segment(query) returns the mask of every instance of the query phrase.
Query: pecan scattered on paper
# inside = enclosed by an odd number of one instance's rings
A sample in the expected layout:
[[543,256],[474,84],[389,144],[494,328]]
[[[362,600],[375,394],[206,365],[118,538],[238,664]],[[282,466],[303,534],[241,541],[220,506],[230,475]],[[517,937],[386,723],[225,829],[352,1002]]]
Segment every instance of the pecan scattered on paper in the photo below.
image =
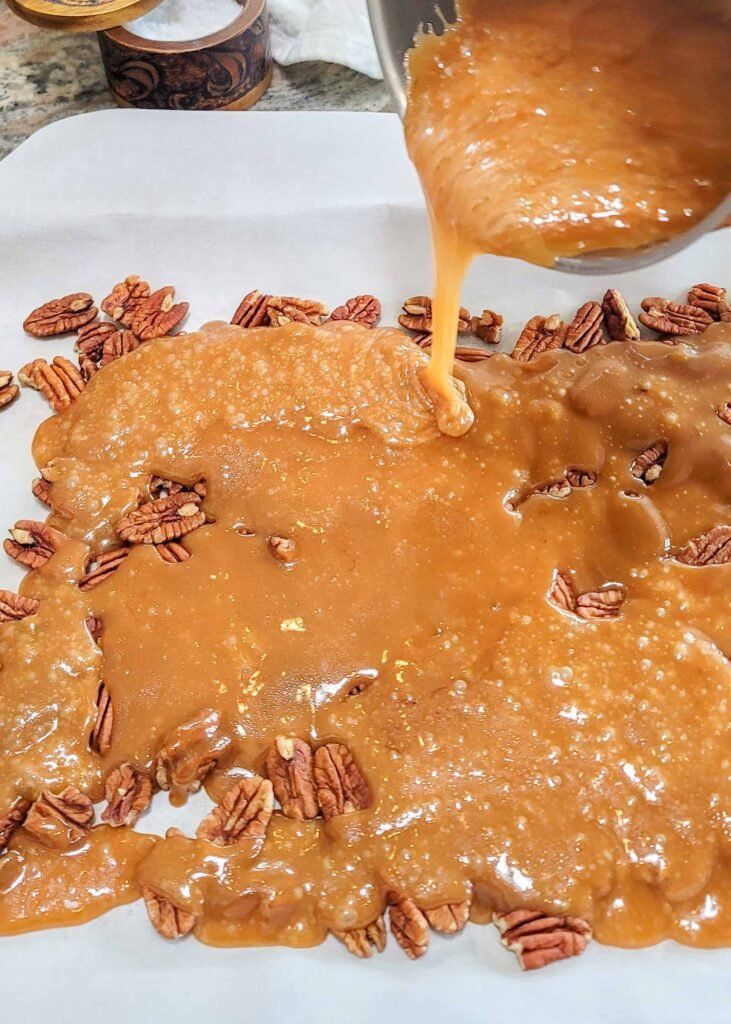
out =
[[504,318],[500,314],[488,309],[484,309],[480,317],[472,317],[470,320],[470,329],[473,334],[485,343],[497,345],[500,341]]
[[17,621],[36,614],[40,606],[40,602],[34,598],[23,596],[8,590],[1,589],[0,594],[0,622]]
[[381,302],[374,296],[365,294],[356,296],[347,300],[344,304],[335,308],[329,318],[334,321],[343,320],[355,322],[367,327],[374,327],[380,319],[382,311]]
[[423,912],[431,928],[435,931],[442,934],[456,934],[464,929],[469,919],[470,905],[470,899],[462,901],[444,904],[440,906]]
[[605,317],[601,304],[591,300],[580,307],[568,328],[565,343],[566,348],[575,353],[579,353],[604,343],[603,325]]
[[123,763],[108,773],[105,782],[105,798],[107,806],[101,816],[103,821],[115,827],[133,826],[152,801],[152,781],[147,773],[128,763]]
[[687,296],[687,304],[698,307],[704,310],[716,321],[722,320],[724,311],[728,306],[728,296],[727,289],[708,283],[700,283],[691,288]]
[[32,493],[41,503],[48,507],[51,507],[50,495],[51,489],[51,483],[42,477],[34,479],[32,486]]
[[267,543],[270,551],[276,560],[288,565],[294,564],[296,554],[296,544],[293,539],[277,535],[272,535],[267,538]]
[[678,304],[661,297],[654,296],[643,299],[641,304],[644,312],[639,317],[641,324],[663,335],[670,336],[685,336],[703,333],[712,322],[712,317],[703,309],[697,306]]
[[374,950],[380,954],[386,948],[387,936],[385,922],[383,915],[379,915],[377,919],[364,927],[348,930],[333,930],[332,933],[339,941],[343,943],[348,951],[355,956],[362,959],[371,958]]
[[166,738],[158,753],[154,767],[154,773],[158,786],[164,790],[176,790],[180,792],[198,792],[206,776],[213,770],[230,747],[231,740],[223,733],[220,713],[211,709],[204,709],[195,717],[171,732]]
[[561,348],[565,342],[568,328],[557,313],[548,317],[534,316],[528,321],[516,343],[511,356],[518,361],[529,362],[548,351]]
[[4,541],[4,549],[7,554],[18,563],[26,566],[32,570],[40,568],[48,562],[53,555],[67,540],[64,534],[41,522],[29,520],[19,520],[9,532],[11,536]]
[[116,571],[129,554],[131,549],[125,546],[109,550],[95,557],[89,565],[85,574],[79,581],[79,587],[83,592],[92,589],[101,583]]
[[56,850],[68,849],[85,838],[91,826],[94,815],[93,804],[89,797],[73,786],[68,786],[57,795],[46,789],[32,805],[23,824],[24,829],[43,845]]
[[12,836],[17,829],[23,825],[31,805],[31,801],[24,799],[17,800],[4,817],[0,818],[0,855],[5,850]]
[[174,940],[181,938],[189,934],[195,926],[197,919],[194,914],[176,906],[166,897],[156,892],[146,883],[140,881],[140,887],[149,919],[159,934],[165,939]]
[[101,618],[97,616],[91,615],[86,618],[85,623],[87,629],[93,641],[99,646],[103,635],[103,622]]
[[150,294],[150,285],[135,275],[130,275],[122,282],[114,286],[111,293],[101,302],[101,310],[124,327],[130,328],[137,308]]
[[189,307],[188,302],[174,303],[175,289],[171,286],[164,286],[138,302],[132,314],[130,328],[134,335],[141,341],[167,336],[178,327],[187,314]]
[[319,815],[319,807],[313,772],[313,760],[312,749],[307,742],[296,737],[277,737],[268,753],[266,765],[268,777],[272,783],[275,797],[280,804],[283,814],[287,817],[299,820],[311,820]]
[[235,312],[231,320],[231,324],[247,328],[253,328],[270,325],[269,317],[267,309],[272,297],[258,290],[254,290],[245,295]]
[[117,331],[105,338],[101,356],[98,367],[102,368],[119,358],[133,351],[139,347],[141,343],[140,339],[130,330],[126,329]]
[[628,306],[620,292],[614,289],[609,289],[605,294],[602,303],[602,309],[604,314],[607,331],[610,339],[614,341],[635,341],[640,339],[640,332],[636,322],[630,311]]
[[107,338],[120,332],[113,323],[94,321],[79,328],[75,347],[78,353],[88,357],[96,363],[101,359],[104,343]]
[[502,945],[516,954],[521,968],[525,970],[539,969],[551,963],[583,953],[592,937],[592,927],[581,918],[552,916],[539,911],[517,910],[492,916],[500,932]]
[[84,389],[86,382],[77,367],[63,356],[56,356],[50,365],[45,359],[37,359],[26,365],[19,371],[18,378],[21,383],[41,392],[57,413],[65,411]]
[[178,540],[206,523],[206,514],[200,507],[201,497],[194,492],[182,491],[177,493],[142,504],[122,518],[117,525],[116,532],[122,540],[131,544],[161,544],[174,540]]
[[317,748],[314,757],[313,771],[319,806],[325,820],[368,808],[372,802],[371,792],[367,782],[360,771],[350,750],[344,743],[329,743]]
[[458,345],[455,350],[455,358],[459,361],[470,363],[475,363],[482,362],[490,358],[494,354],[487,351],[483,348]]
[[72,332],[96,318],[98,311],[94,305],[92,295],[80,292],[70,294],[61,298],[50,300],[32,311],[26,318],[23,324],[24,331],[36,337],[44,338]]
[[691,566],[702,566],[726,564],[731,562],[731,526],[722,525],[716,527],[698,537],[691,540],[675,554],[675,560],[683,564]]
[[431,348],[432,340],[431,332],[419,332],[409,339],[422,350],[428,350]]
[[114,715],[112,699],[106,683],[102,681],[99,686],[96,699],[97,715],[95,723],[90,736],[89,745],[94,752],[103,756],[108,752],[111,746],[111,740],[113,728]]
[[652,484],[661,476],[668,453],[668,443],[664,440],[659,440],[648,447],[635,458],[630,467],[630,472],[633,477],[641,480],[648,486]]
[[155,545],[155,550],[163,561],[170,564],[179,564],[188,560],[191,556],[190,552],[181,544],[175,540],[167,543]]
[[0,409],[10,405],[18,396],[20,392],[19,386],[13,382],[13,374],[9,371],[0,370]]
[[244,837],[249,837],[259,844],[263,843],[273,813],[274,801],[273,787],[270,780],[256,776],[237,780],[227,789],[219,803],[202,821],[196,832],[197,837],[221,846],[232,845]]
[[[405,300],[403,304],[403,312],[398,318],[399,324],[406,329],[422,333],[432,333],[432,300],[427,296],[414,296]],[[471,315],[466,308],[460,306],[458,322],[458,333],[465,333],[469,331],[471,326]]]
[[267,315],[272,326],[283,326],[292,322],[305,323],[318,326],[326,319],[329,313],[328,307],[318,301],[290,296],[270,296],[267,306]]
[[388,896],[390,923],[391,932],[407,955],[412,960],[420,958],[427,952],[429,944],[429,929],[427,919],[424,914],[417,906],[415,902],[401,893],[390,891]]

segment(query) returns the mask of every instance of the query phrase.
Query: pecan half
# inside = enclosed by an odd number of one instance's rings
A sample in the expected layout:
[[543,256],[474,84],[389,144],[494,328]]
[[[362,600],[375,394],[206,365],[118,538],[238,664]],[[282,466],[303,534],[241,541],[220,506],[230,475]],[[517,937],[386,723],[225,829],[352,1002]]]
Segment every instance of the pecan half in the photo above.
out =
[[422,350],[428,350],[431,348],[432,340],[431,332],[419,332],[409,339]]
[[0,409],[10,405],[18,397],[20,390],[17,384],[13,383],[13,374],[9,371],[0,370]]
[[47,563],[53,555],[67,540],[65,535],[42,522],[27,520],[19,520],[10,531],[11,538],[4,540],[4,550],[15,561],[33,570],[41,567]]
[[140,887],[149,919],[159,934],[164,938],[170,940],[179,939],[189,934],[197,923],[197,916],[176,906],[166,897],[156,892],[146,883],[140,881]]
[[184,723],[168,735],[158,753],[154,766],[154,775],[159,787],[164,790],[175,790],[179,793],[198,791],[207,775],[213,770],[230,747],[231,740],[223,733],[220,713],[211,709],[204,709],[196,717]]
[[109,337],[119,333],[117,326],[111,323],[95,321],[79,328],[75,348],[80,355],[86,356],[96,363],[101,359],[104,343]]
[[610,339],[614,341],[635,341],[640,339],[640,332],[636,322],[628,306],[620,292],[614,289],[610,289],[605,293],[602,303],[602,309],[604,314],[607,331]]
[[[426,296],[414,296],[405,300],[403,304],[403,312],[398,318],[399,324],[406,329],[418,332],[432,333],[432,299]],[[471,328],[471,315],[466,308],[460,306],[458,322],[458,333],[467,333]]]
[[96,699],[97,715],[95,723],[90,736],[89,745],[94,752],[103,756],[110,750],[114,716],[112,698],[106,685],[103,680],[99,686]]
[[87,567],[87,571],[79,581],[79,587],[83,592],[92,589],[101,583],[116,571],[129,554],[131,549],[125,546],[109,550],[97,556],[89,564],[92,568]]
[[227,789],[218,805],[203,819],[196,832],[197,837],[221,846],[232,845],[244,837],[250,837],[259,845],[263,844],[273,811],[274,801],[272,781],[255,776],[236,781]]
[[572,468],[567,470],[563,477],[539,486],[530,491],[529,495],[544,495],[556,498],[565,498],[574,490],[590,488],[596,484],[598,476],[595,472],[578,468]]
[[549,601],[560,609],[569,612],[575,612],[577,599],[578,595],[571,574],[563,570],[556,570],[547,596]]
[[142,504],[120,520],[116,528],[117,535],[124,541],[133,544],[160,544],[180,539],[206,523],[206,514],[199,507],[202,498],[194,492],[183,491]]
[[102,820],[114,827],[133,826],[152,801],[152,781],[147,773],[128,763],[123,763],[108,773],[105,782],[105,798],[107,806],[102,814]]
[[512,353],[512,359],[525,362],[531,361],[547,351],[563,347],[566,337],[568,328],[557,313],[548,317],[534,316],[528,321],[516,343]]
[[50,495],[51,489],[51,483],[42,477],[34,479],[32,486],[32,493],[41,503],[48,507],[51,507]]
[[179,564],[187,560],[191,557],[191,553],[181,544],[176,541],[172,541],[167,543],[155,545],[155,548],[162,561],[171,564]]
[[446,904],[423,912],[431,928],[435,931],[442,934],[455,934],[462,931],[469,920],[470,900],[468,899],[463,901]]
[[641,480],[648,486],[652,485],[661,476],[668,453],[668,443],[664,440],[659,440],[647,448],[635,458],[630,467],[630,472],[633,477]]
[[270,325],[269,316],[267,310],[272,297],[258,290],[254,290],[245,295],[235,312],[231,320],[231,324],[247,328],[253,328]]
[[592,927],[581,918],[552,916],[539,911],[517,910],[492,916],[500,932],[502,945],[516,954],[522,970],[538,969],[551,963],[583,953],[592,937]]
[[388,901],[390,909],[390,927],[392,933],[409,958],[413,960],[422,957],[427,952],[429,943],[429,931],[427,919],[424,914],[411,899],[400,893],[391,890],[388,894]]
[[580,594],[576,600],[575,612],[581,619],[594,621],[617,618],[626,599],[626,590],[621,586],[607,585],[599,590]]
[[703,309],[697,306],[678,304],[661,297],[654,296],[643,299],[641,304],[644,312],[639,317],[641,324],[661,334],[672,336],[684,336],[702,334],[712,322],[712,317]]
[[92,358],[82,353],[79,357],[79,369],[83,378],[86,383],[98,372],[99,366]]
[[36,614],[40,606],[40,602],[34,598],[23,596],[7,590],[0,589],[0,622],[17,621]]
[[700,283],[691,288],[687,296],[687,303],[692,306],[699,307],[709,314],[713,320],[718,321],[722,319],[722,315],[728,304],[728,294],[725,288],[708,283]]
[[101,302],[101,309],[116,322],[127,328],[131,328],[134,315],[141,302],[150,296],[150,285],[135,275],[130,275],[122,282],[114,286],[111,293]]
[[327,317],[329,313],[328,307],[318,301],[290,296],[271,296],[267,305],[267,315],[272,326],[283,326],[289,323],[294,322],[311,324],[316,326],[321,324]]
[[330,321],[345,320],[355,322],[367,327],[374,327],[381,318],[382,308],[380,301],[374,296],[365,294],[356,296],[347,300],[344,304],[335,308],[330,315]]
[[458,345],[455,350],[455,358],[459,361],[470,363],[476,363],[484,361],[490,358],[494,354],[482,348]]
[[35,337],[44,338],[72,332],[96,318],[98,311],[94,305],[92,295],[80,292],[70,294],[47,302],[33,310],[26,318],[23,323],[24,330]]
[[267,543],[270,551],[276,560],[288,565],[294,564],[296,553],[296,544],[293,539],[277,535],[272,535],[267,538]]
[[5,850],[12,836],[17,829],[23,825],[31,805],[31,801],[24,799],[17,800],[4,817],[0,818],[0,855]]
[[63,356],[56,356],[50,365],[45,359],[34,360],[19,371],[18,378],[21,383],[41,392],[51,405],[55,412],[59,413],[67,410],[85,387],[86,382],[77,367]]
[[268,753],[266,764],[268,777],[272,783],[274,794],[285,816],[298,820],[310,820],[318,816],[319,808],[313,772],[313,760],[312,749],[307,742],[296,737],[281,737],[276,738]]
[[132,315],[130,327],[132,332],[141,341],[168,336],[181,323],[187,314],[189,307],[188,302],[174,303],[175,289],[171,286],[165,286],[142,299],[136,306]]
[[675,561],[691,566],[702,566],[728,564],[731,560],[731,526],[722,525],[714,528],[699,537],[692,539],[674,555]]
[[717,416],[724,422],[729,425],[731,425],[731,401],[721,406],[717,409]]
[[32,805],[22,827],[44,846],[59,850],[67,849],[84,839],[90,829],[94,814],[93,804],[89,797],[73,786],[68,786],[57,795],[45,789]]
[[594,301],[590,301],[580,307],[568,328],[565,343],[566,348],[575,353],[579,353],[604,343],[603,325],[604,321],[604,312],[601,305]]
[[103,622],[101,618],[97,616],[91,615],[86,618],[85,623],[86,628],[95,644],[99,647],[103,634]]
[[148,487],[148,492],[152,500],[162,497],[166,497],[172,494],[176,494],[182,491],[193,490],[202,499],[206,498],[207,492],[206,480],[202,479],[198,480],[192,487],[177,481],[155,475],[151,475]]
[[119,358],[133,351],[139,347],[141,343],[140,339],[130,330],[122,330],[117,331],[105,338],[99,365],[102,368]]
[[497,344],[500,342],[504,318],[500,314],[488,309],[484,309],[480,317],[472,317],[470,320],[470,328],[471,332],[484,342],[490,344]]
[[313,773],[319,805],[325,820],[329,820],[336,816],[351,813],[368,808],[372,802],[372,796],[368,784],[361,773],[349,748],[343,743],[329,743],[317,748],[314,757]]
[[365,927],[348,930],[333,930],[332,933],[339,941],[343,943],[348,951],[355,956],[362,959],[371,958],[374,950],[380,954],[386,948],[387,936],[385,922],[383,915],[379,915],[377,919]]

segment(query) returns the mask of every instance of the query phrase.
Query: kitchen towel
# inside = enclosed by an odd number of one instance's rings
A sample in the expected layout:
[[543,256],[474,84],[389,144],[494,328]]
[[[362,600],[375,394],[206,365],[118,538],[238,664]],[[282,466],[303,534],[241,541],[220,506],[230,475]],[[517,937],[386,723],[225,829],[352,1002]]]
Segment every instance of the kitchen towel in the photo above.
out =
[[272,48],[273,56],[278,63],[286,65],[312,60],[321,60],[345,65],[373,78],[380,79],[382,75],[369,23],[366,0],[269,0]]

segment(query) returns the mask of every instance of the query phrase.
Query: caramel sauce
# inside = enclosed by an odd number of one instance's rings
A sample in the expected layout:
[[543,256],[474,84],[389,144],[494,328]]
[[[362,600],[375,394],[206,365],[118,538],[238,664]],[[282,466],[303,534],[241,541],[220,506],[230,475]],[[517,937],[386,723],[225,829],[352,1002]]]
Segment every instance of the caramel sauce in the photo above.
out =
[[[687,944],[713,946],[731,943],[731,785],[728,711],[731,698],[731,565],[691,567],[672,560],[675,549],[730,517],[729,429],[715,411],[731,392],[731,334],[719,324],[691,344],[611,344],[578,356],[560,350],[526,365],[502,355],[458,370],[475,426],[458,440],[442,435],[424,375],[428,358],[398,331],[337,324],[248,330],[213,323],[199,333],[146,344],[96,375],[68,412],[44,422],[34,441],[34,457],[53,479],[51,523],[70,538],[45,566],[26,577],[21,592],[41,600],[38,614],[0,627],[0,807],[69,782],[99,799],[105,773],[123,760],[146,766],[175,729],[216,711],[222,760],[205,784],[214,799],[241,773],[263,772],[266,752],[278,734],[348,744],[374,795],[371,808],[324,821],[289,821],[276,810],[260,853],[244,840],[226,848],[180,835],[154,841],[125,829],[95,828],[77,850],[46,850],[21,828],[0,860],[0,933],[84,920],[135,895],[140,880],[197,916],[196,937],[215,945],[316,944],[331,930],[365,925],[383,908],[386,890],[398,888],[428,908],[472,894],[474,920],[513,906],[550,908],[587,918],[601,941],[636,947],[670,936]],[[91,591],[78,589],[87,550],[115,544],[114,527],[145,492],[151,474],[191,484],[205,478],[207,523],[185,538],[190,560],[167,565],[150,546],[136,545],[114,574]],[[621,583],[627,596],[618,619],[587,623],[546,599],[556,567],[574,571],[580,591]],[[103,677],[115,705],[111,749],[103,757],[88,749],[98,686]],[[634,458],[660,438],[669,444],[662,475],[648,487],[629,473]],[[531,492],[575,466],[597,474],[596,485],[557,498]],[[274,559],[265,539],[272,534],[294,538],[297,555],[291,567]],[[91,614],[105,625],[100,653],[83,624]]]
[[450,383],[461,282],[473,257],[484,252],[516,257],[549,267],[558,257],[641,249],[686,231],[720,204],[731,191],[731,137],[724,127],[731,102],[731,15],[720,3],[683,0],[458,0],[459,21],[440,36],[424,35],[409,56],[410,85],[405,123],[407,146],[421,178],[432,218],[436,273],[433,347],[427,381],[447,406],[440,423],[450,434],[467,430],[470,419]]

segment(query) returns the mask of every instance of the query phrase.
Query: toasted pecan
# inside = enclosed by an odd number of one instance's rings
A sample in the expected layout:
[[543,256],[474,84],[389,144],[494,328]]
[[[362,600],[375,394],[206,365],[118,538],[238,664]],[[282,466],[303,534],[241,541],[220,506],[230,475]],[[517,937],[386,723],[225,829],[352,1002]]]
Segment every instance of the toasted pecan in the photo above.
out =
[[497,345],[500,341],[504,320],[503,316],[489,309],[484,309],[479,317],[472,317],[470,320],[470,330],[474,334],[482,341],[488,344]]
[[71,848],[85,838],[91,826],[94,815],[93,804],[89,797],[74,786],[68,786],[57,794],[45,789],[34,802],[28,812],[23,825],[24,829],[43,845],[53,849],[62,850]]
[[431,928],[441,934],[456,934],[464,929],[469,919],[471,901],[467,899],[462,901],[447,903],[431,909],[424,909],[423,912]]
[[374,951],[381,953],[386,948],[387,937],[384,916],[380,915],[374,921],[364,927],[347,930],[332,929],[332,933],[339,941],[343,943],[348,951],[355,956],[362,959],[371,958]]
[[715,321],[722,320],[725,309],[728,305],[728,293],[726,288],[708,283],[700,283],[691,288],[687,296],[687,303],[692,306],[699,307],[709,314]]
[[331,321],[345,320],[355,322],[367,327],[374,327],[380,319],[382,311],[381,302],[373,295],[366,294],[356,296],[347,300],[344,304],[335,308],[330,315]]
[[593,300],[582,305],[577,311],[572,322],[568,327],[565,343],[565,348],[575,353],[579,353],[604,343],[603,325],[605,316],[601,305]]
[[273,297],[258,290],[253,290],[244,296],[232,317],[231,324],[247,328],[253,328],[270,325],[268,310],[268,305]]
[[316,300],[300,298],[292,296],[270,296],[267,305],[267,315],[272,326],[282,326],[294,322],[315,325],[319,325],[325,320],[329,313],[328,307]]
[[220,801],[202,821],[196,832],[197,837],[221,846],[232,845],[244,837],[248,837],[261,845],[265,838],[267,829],[273,813],[274,797],[272,784],[270,780],[254,776],[237,780],[228,787]]
[[95,723],[90,736],[89,744],[91,749],[102,756],[110,750],[114,718],[113,704],[110,692],[105,682],[101,681],[98,688],[96,700],[97,713]]
[[167,897],[157,892],[146,883],[140,881],[140,887],[148,916],[152,924],[160,935],[167,940],[175,940],[186,936],[192,931],[198,921],[196,915],[177,906]]
[[583,953],[592,937],[592,930],[588,922],[576,917],[566,916],[554,916],[538,911],[520,909],[506,913],[494,914],[493,919],[500,932],[502,944],[516,954],[521,968],[525,970],[539,969],[551,963]]
[[141,341],[167,336],[177,328],[188,313],[189,306],[188,302],[174,303],[175,289],[171,286],[164,286],[136,303],[129,326],[134,335]]
[[161,789],[182,792],[195,792],[199,790],[205,777],[217,766],[230,747],[231,740],[224,732],[221,717],[218,711],[204,708],[200,713],[168,734],[157,755],[154,766],[155,779]]
[[641,304],[643,311],[639,318],[643,325],[661,334],[669,337],[695,335],[703,333],[712,322],[712,317],[702,307],[675,303],[662,297],[653,296],[644,299]]
[[720,525],[701,535],[688,541],[686,545],[677,551],[674,557],[676,561],[689,566],[703,566],[727,564],[731,561],[731,526],[725,525]]
[[610,339],[614,341],[635,341],[640,339],[640,332],[636,322],[626,302],[620,292],[615,289],[610,289],[605,293],[602,303],[602,309],[604,314],[606,328]]
[[116,331],[105,338],[103,344],[102,352],[99,363],[99,367],[102,368],[108,365],[112,362],[137,349],[141,345],[141,341],[131,330],[125,329]]
[[319,813],[319,807],[313,772],[313,758],[311,746],[305,741],[296,737],[287,737],[281,736],[276,738],[268,753],[266,765],[268,776],[272,783],[274,794],[281,806],[284,816],[299,820],[308,820],[317,817]]
[[547,317],[541,316],[534,316],[527,323],[517,341],[512,353],[512,358],[518,361],[525,362],[531,361],[548,351],[563,347],[567,336],[568,326],[563,322],[557,313]]
[[139,305],[150,296],[150,285],[135,275],[130,275],[121,282],[114,286],[110,294],[101,302],[101,310],[124,327],[131,328],[134,315]]
[[[429,296],[418,295],[406,299],[403,304],[403,313],[399,315],[398,322],[405,329],[419,333],[431,333],[433,322],[432,316],[433,312],[432,300]],[[467,333],[471,328],[471,315],[466,308],[460,307],[458,319],[458,333]]]
[[319,747],[314,754],[313,772],[319,806],[325,820],[368,808],[372,802],[371,790],[356,763],[349,748],[344,743],[328,743]]
[[11,621],[17,621],[36,614],[40,606],[40,602],[34,598],[25,596],[6,590],[0,589],[0,623]]
[[641,480],[648,486],[652,485],[661,475],[667,458],[669,447],[665,440],[660,439],[647,447],[634,459],[630,467],[630,472],[633,477]]
[[32,486],[32,493],[40,502],[48,507],[51,506],[50,496],[51,490],[51,483],[42,477],[34,479]]
[[285,564],[290,565],[294,563],[296,554],[296,542],[291,538],[285,537],[278,535],[272,535],[267,538],[267,543],[270,551],[276,560]]
[[13,560],[33,570],[41,567],[47,563],[55,553],[63,546],[67,539],[65,535],[54,529],[45,523],[31,520],[19,520],[10,531],[10,537],[4,541],[4,550]]
[[403,894],[396,891],[389,891],[388,896],[390,924],[392,934],[410,959],[417,959],[426,954],[429,944],[429,930],[427,918],[414,901]]
[[79,581],[79,587],[83,592],[92,589],[104,581],[117,570],[130,553],[131,548],[124,546],[108,550],[97,556],[87,564],[87,570]]
[[207,522],[205,512],[199,507],[201,500],[200,495],[190,491],[182,491],[177,493],[142,504],[122,518],[117,525],[116,532],[123,541],[133,544],[160,544],[180,539]]
[[17,399],[20,392],[19,386],[13,382],[13,375],[11,371],[0,370],[0,409],[8,406]]
[[105,781],[105,798],[107,806],[101,816],[103,821],[115,827],[133,826],[151,803],[152,795],[152,781],[147,773],[128,763],[123,763],[109,772]]
[[32,804],[30,800],[19,798],[14,803],[8,811],[0,820],[0,855],[4,852],[14,832],[23,825]]
[[78,292],[48,301],[32,311],[23,322],[23,327],[26,332],[38,338],[45,338],[72,332],[96,318],[98,311],[94,305],[92,296],[88,293]]
[[44,359],[36,359],[19,370],[18,378],[21,383],[41,392],[51,405],[55,412],[60,413],[68,409],[85,387],[86,381],[77,367],[67,359],[57,355],[50,364]]

